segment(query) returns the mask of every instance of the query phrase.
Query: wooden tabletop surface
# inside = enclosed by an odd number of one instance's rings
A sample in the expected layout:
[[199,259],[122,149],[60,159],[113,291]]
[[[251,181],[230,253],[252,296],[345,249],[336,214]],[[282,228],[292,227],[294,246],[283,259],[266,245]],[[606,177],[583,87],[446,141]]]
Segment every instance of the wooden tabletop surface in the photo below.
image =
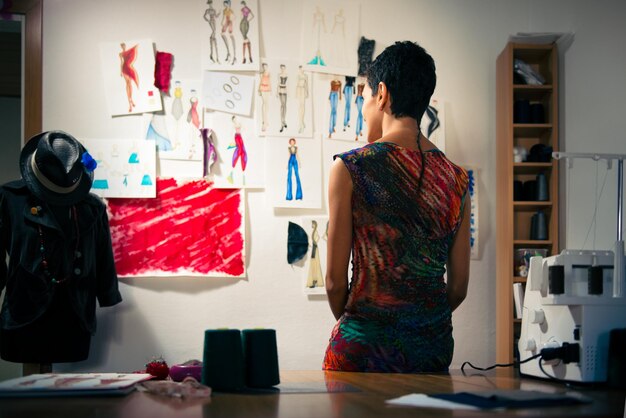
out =
[[[626,391],[612,390],[605,388],[573,388],[537,379],[521,379],[513,376],[510,371],[463,373],[455,370],[447,374],[404,375],[396,374],[352,373],[313,371],[282,371],[281,376],[282,393],[248,394],[236,394],[216,393],[209,399],[191,400],[172,399],[139,392],[117,397],[79,397],[0,399],[0,418],[43,417],[47,418],[132,417],[160,418],[177,417],[226,417],[230,418],[247,417],[264,418],[295,417],[299,418],[320,417],[378,418],[385,417],[453,417],[494,415],[511,416],[538,416],[542,417],[565,416],[624,417]],[[593,399],[592,403],[583,405],[542,408],[512,409],[497,411],[468,411],[392,406],[385,404],[386,400],[412,393],[423,393],[428,394],[491,390],[496,388],[534,390],[556,393],[574,391]]]

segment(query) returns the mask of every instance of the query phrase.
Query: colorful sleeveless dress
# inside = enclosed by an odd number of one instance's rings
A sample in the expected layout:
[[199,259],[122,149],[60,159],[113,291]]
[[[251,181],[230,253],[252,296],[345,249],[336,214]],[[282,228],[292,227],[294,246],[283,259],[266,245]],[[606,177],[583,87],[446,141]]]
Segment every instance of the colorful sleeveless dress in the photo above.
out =
[[351,176],[353,184],[352,206],[353,216],[352,275],[348,300],[345,311],[332,331],[322,367],[326,370],[409,373],[446,371],[452,358],[454,344],[452,334],[451,311],[447,302],[446,287],[443,277],[452,240],[461,223],[462,210],[468,185],[467,172],[449,161],[440,150],[430,150],[423,153],[424,171],[420,191],[418,185],[422,162],[420,152],[387,142],[375,143],[338,155],[344,162]]

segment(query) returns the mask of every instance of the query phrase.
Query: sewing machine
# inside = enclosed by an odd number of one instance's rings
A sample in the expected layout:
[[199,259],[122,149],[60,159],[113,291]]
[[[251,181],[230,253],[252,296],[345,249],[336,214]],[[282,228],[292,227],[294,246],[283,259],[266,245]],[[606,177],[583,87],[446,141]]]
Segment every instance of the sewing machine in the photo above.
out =
[[[551,376],[569,381],[590,382],[602,382],[607,380],[607,365],[610,330],[620,328],[626,328],[626,300],[621,287],[613,281],[614,261],[614,251],[586,251],[564,250],[561,254],[545,258],[532,256],[524,298],[521,333],[518,345],[521,361],[540,352],[544,348],[568,347],[562,352],[565,358],[543,361],[543,369]],[[538,359],[520,365],[521,374],[547,378],[540,368]],[[620,290],[620,295],[615,295],[615,289]]]
[[538,354],[542,354],[542,360],[532,360],[520,365],[521,374],[546,378],[550,376],[568,381],[585,382],[607,382],[609,350],[609,338],[611,330],[626,328],[626,280],[624,242],[622,234],[623,216],[623,161],[626,155],[604,154],[552,153],[555,159],[566,158],[570,164],[573,158],[605,159],[610,166],[612,161],[617,160],[617,239],[612,251],[563,250],[560,254],[544,258],[531,257],[523,304],[521,330],[518,346],[521,361]]

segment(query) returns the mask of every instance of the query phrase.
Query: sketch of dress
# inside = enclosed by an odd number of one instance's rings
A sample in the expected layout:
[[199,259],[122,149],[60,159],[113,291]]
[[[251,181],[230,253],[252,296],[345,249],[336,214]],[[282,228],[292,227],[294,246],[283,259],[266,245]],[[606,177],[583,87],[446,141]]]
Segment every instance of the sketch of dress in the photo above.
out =
[[323,275],[320,261],[318,244],[320,237],[317,231],[318,225],[314,219],[312,222],[312,231],[311,235],[312,245],[311,255],[309,267],[309,271],[306,285],[308,288],[323,287],[324,283]]
[[198,99],[195,94],[195,90],[191,91],[192,96],[190,99],[190,108],[188,112],[187,118],[187,122],[190,123],[198,129],[200,128],[200,120],[197,108],[198,103]]
[[313,26],[312,28],[314,32],[317,30],[317,38],[316,51],[315,56],[307,63],[310,65],[319,65],[324,66],[326,65],[322,57],[321,48],[321,40],[322,28],[325,34],[326,32],[325,19],[325,15],[321,10],[319,6],[316,6],[316,10],[313,15]]
[[176,80],[174,91],[174,99],[172,103],[172,115],[175,119],[177,121],[182,117],[183,113],[182,96],[183,94],[180,82]]
[[134,63],[137,57],[138,51],[138,45],[135,45],[127,50],[125,42],[120,44],[122,51],[119,55],[121,63],[121,76],[123,77],[125,84],[125,89],[129,106],[129,112],[131,112],[136,105],[133,99],[133,90],[132,86],[133,82],[139,88],[138,84],[139,82],[138,73],[134,67]]
[[298,132],[301,133],[304,131],[305,127],[304,119],[305,117],[305,103],[308,96],[308,76],[304,72],[301,65],[299,68],[299,72],[297,77],[296,96],[298,100],[299,112],[298,111],[299,128]]
[[334,54],[331,58],[333,63],[339,63],[343,66],[347,65],[347,55],[348,53],[346,45],[345,26],[345,18],[343,9],[339,9],[336,15],[335,13],[333,27],[330,33],[334,36],[333,39],[333,50]]
[[153,112],[152,117],[147,130],[146,137],[147,140],[155,140],[156,146],[158,151],[171,151],[172,149],[171,141],[168,137],[166,125],[163,115],[158,115]]

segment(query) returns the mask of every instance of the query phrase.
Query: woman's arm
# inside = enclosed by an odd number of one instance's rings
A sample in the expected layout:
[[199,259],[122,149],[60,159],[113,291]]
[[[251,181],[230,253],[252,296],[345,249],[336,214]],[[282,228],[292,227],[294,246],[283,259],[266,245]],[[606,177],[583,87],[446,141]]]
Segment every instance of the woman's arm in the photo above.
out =
[[330,172],[329,187],[329,213],[327,259],[327,267],[325,285],[331,310],[336,319],[340,318],[344,311],[348,296],[348,268],[352,244],[352,192],[353,188],[351,176],[343,161],[338,158],[334,162]]
[[470,257],[470,226],[471,204],[469,193],[465,198],[461,224],[453,240],[447,263],[447,298],[452,311],[454,311],[463,301],[467,294],[469,277]]

